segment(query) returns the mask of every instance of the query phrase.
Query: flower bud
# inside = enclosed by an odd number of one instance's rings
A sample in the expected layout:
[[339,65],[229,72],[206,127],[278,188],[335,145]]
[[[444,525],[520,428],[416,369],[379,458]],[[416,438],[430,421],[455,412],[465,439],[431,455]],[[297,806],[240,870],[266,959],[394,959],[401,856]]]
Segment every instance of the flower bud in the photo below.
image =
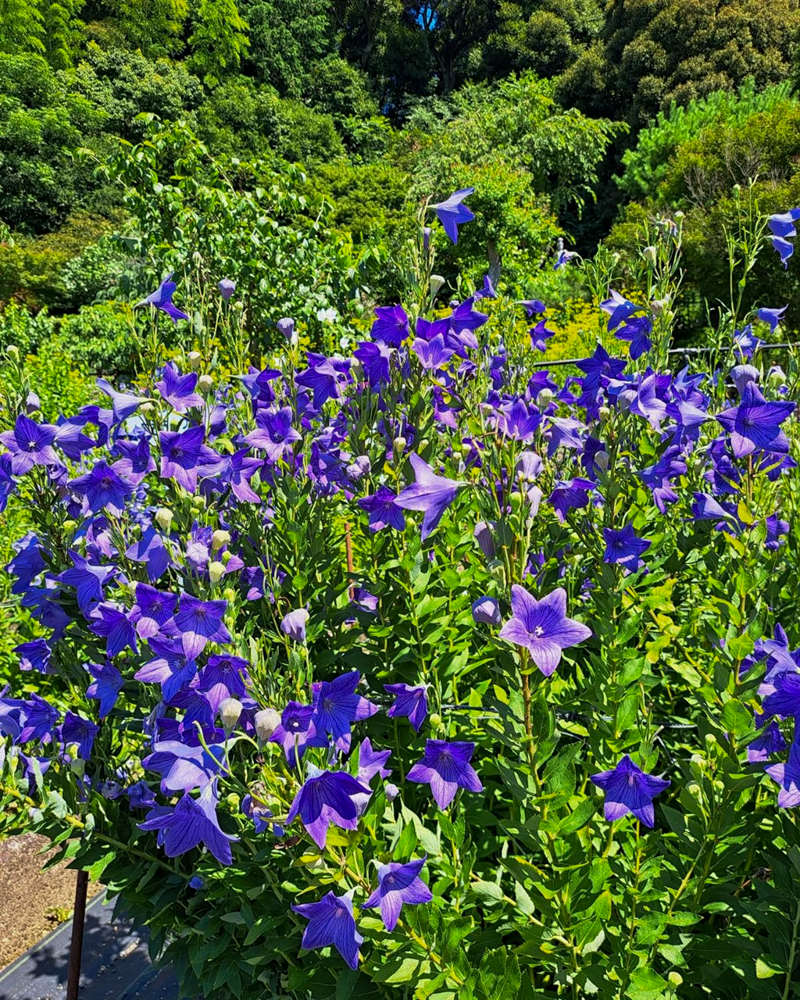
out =
[[430,443],[429,439],[423,438],[419,444],[419,451],[421,452],[427,449]]
[[227,587],[223,592],[223,598],[229,602],[233,602],[237,596],[236,591],[232,587]]
[[594,457],[594,462],[597,466],[599,468],[604,471],[608,468],[610,457],[606,451],[598,451]]
[[221,703],[219,707],[219,715],[224,729],[228,731],[232,730],[236,725],[241,715],[243,708],[242,702],[235,698],[226,698]]
[[14,361],[18,361],[20,357],[20,353],[18,348],[14,345],[10,345],[6,350],[8,356],[12,358]]
[[[202,361],[202,356],[200,352],[195,351],[191,351],[187,357],[189,368],[193,371],[197,371],[199,368]],[[179,363],[177,358],[175,363]]]
[[141,413],[146,415],[151,413],[154,411],[155,407],[153,403],[148,400],[140,405],[139,409]]
[[212,583],[216,584],[225,576],[225,565],[219,561],[213,561],[209,563],[208,568],[209,577]]
[[554,394],[552,390],[545,387],[538,392],[537,399],[537,405],[542,409],[546,408],[553,399],[554,398]]
[[205,395],[209,393],[212,389],[214,384],[214,380],[212,376],[207,374],[203,374],[198,378],[197,386],[200,392]]
[[472,612],[473,620],[478,624],[484,624],[496,626],[500,624],[502,619],[499,604],[497,600],[488,596],[484,596],[476,600],[472,605]]
[[674,213],[674,219],[679,222],[685,217],[685,213],[683,211],[679,210]]
[[163,507],[157,509],[155,516],[155,520],[162,531],[168,532],[170,529],[174,515],[170,509]]
[[222,562],[223,566],[227,567],[227,566],[230,561],[232,557],[232,553],[228,549],[220,554],[220,561]]
[[493,559],[495,555],[495,549],[494,540],[491,527],[486,521],[481,521],[476,524],[473,534],[482,552],[487,559]]
[[771,367],[768,376],[769,383],[774,386],[779,386],[785,384],[787,380],[787,376],[780,366],[776,365]]
[[244,309],[244,304],[242,300],[237,300],[233,305],[233,310],[238,313],[243,313]]
[[240,796],[234,792],[230,792],[226,797],[226,802],[230,809],[235,812],[239,810],[240,804]]
[[600,406],[598,413],[599,421],[603,423],[607,422],[611,415],[611,409],[607,406]]
[[433,729],[437,730],[442,727],[442,720],[441,716],[437,713],[433,713],[430,717],[430,723]]
[[399,454],[403,453],[407,445],[406,437],[399,436],[394,439],[393,444],[394,451]]
[[231,535],[227,530],[217,529],[212,533],[212,551],[216,551],[231,541]]
[[300,608],[289,612],[282,620],[280,624],[281,630],[290,638],[299,642],[305,642],[306,638],[306,627],[309,617],[308,611],[304,608]]
[[444,286],[446,282],[443,276],[436,274],[432,274],[430,277],[430,290],[432,299],[436,297],[443,286]]
[[201,494],[197,494],[192,496],[191,501],[191,506],[198,510],[203,510],[206,505],[205,499]]
[[395,784],[387,782],[384,786],[385,795],[388,801],[391,802],[399,795],[399,789]]
[[657,261],[657,248],[653,245],[645,247],[642,253],[644,257],[650,264],[655,265]]
[[226,302],[229,301],[236,289],[236,284],[232,279],[223,278],[217,285],[222,297]]
[[77,522],[71,519],[63,521],[63,528],[66,533],[72,534],[76,530],[77,526]]
[[262,742],[267,742],[281,723],[281,716],[274,708],[266,708],[256,713],[254,719],[255,728],[258,739]]

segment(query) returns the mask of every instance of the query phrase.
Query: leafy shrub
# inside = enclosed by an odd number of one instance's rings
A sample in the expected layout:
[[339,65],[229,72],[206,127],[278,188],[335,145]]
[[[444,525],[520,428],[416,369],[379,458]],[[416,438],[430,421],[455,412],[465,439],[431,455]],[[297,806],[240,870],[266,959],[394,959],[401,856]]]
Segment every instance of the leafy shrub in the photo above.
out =
[[[27,683],[49,699],[0,697],[0,821],[6,831],[25,825],[53,839],[57,854],[111,884],[123,911],[150,925],[151,950],[173,964],[184,995],[243,1000],[348,997],[524,1000],[586,993],[607,1000],[698,1000],[706,995],[796,997],[800,958],[800,833],[791,811],[800,804],[796,595],[800,533],[793,517],[797,498],[797,359],[771,373],[756,340],[733,331],[753,314],[726,312],[715,334],[716,367],[734,379],[666,367],[682,264],[679,224],[643,257],[641,286],[602,305],[607,337],[632,343],[631,353],[612,357],[599,346],[563,381],[537,369],[520,303],[501,295],[457,304],[436,318],[427,211],[420,213],[405,304],[379,313],[370,336],[348,357],[301,353],[288,321],[286,346],[264,368],[225,377],[212,350],[165,367],[157,339],[137,380],[56,428],[26,418],[30,385],[43,380],[17,363],[2,384],[2,497],[21,509],[32,530],[12,573],[44,641],[19,651]],[[586,287],[598,290],[614,261],[581,261]],[[239,311],[219,305],[221,339],[241,334]],[[763,247],[766,220],[755,212],[745,264]],[[172,286],[163,286],[155,310],[174,314]],[[440,334],[413,321],[444,319]],[[470,235],[462,204],[458,245]]]

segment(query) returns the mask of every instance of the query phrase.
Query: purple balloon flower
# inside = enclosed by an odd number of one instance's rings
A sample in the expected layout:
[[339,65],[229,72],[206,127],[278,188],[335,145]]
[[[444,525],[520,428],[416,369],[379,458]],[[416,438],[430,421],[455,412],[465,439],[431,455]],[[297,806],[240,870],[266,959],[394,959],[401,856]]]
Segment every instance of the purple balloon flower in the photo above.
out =
[[788,305],[781,308],[769,308],[763,307],[758,309],[756,314],[758,319],[768,324],[772,333],[779,324],[788,308]]
[[166,639],[148,638],[152,652],[156,654],[155,658],[144,664],[134,675],[135,679],[144,682],[161,684],[163,698],[169,702],[183,689],[191,683],[197,672],[197,664],[195,659],[188,655],[180,639]]
[[245,436],[245,441],[253,447],[264,450],[270,462],[276,463],[285,458],[290,457],[294,443],[301,440],[301,435],[292,425],[293,410],[288,406],[274,410],[261,410],[256,415],[257,428]]
[[196,800],[186,791],[175,807],[156,806],[142,823],[138,824],[139,829],[147,831],[158,830],[160,841],[168,857],[177,857],[202,844],[223,865],[231,865],[232,857],[230,843],[238,841],[238,837],[225,833],[220,826],[216,811],[217,801],[215,786],[210,783]]
[[281,631],[294,641],[305,643],[307,634],[307,623],[309,619],[309,612],[304,608],[300,608],[290,612],[285,615],[280,624]]
[[397,497],[395,503],[402,508],[424,512],[421,535],[423,541],[435,530],[448,506],[452,503],[464,483],[436,475],[423,459],[415,454],[411,454],[410,460],[416,479],[412,485],[406,487]]
[[57,427],[49,424],[38,424],[26,415],[20,414],[16,419],[13,429],[0,433],[0,442],[7,447],[11,455],[11,470],[14,475],[24,475],[35,465],[56,465],[59,460],[52,446],[57,434]]
[[379,886],[362,905],[363,909],[379,907],[382,919],[387,930],[392,932],[398,923],[403,904],[415,905],[429,903],[432,899],[432,892],[419,876],[428,856],[403,864],[392,862],[378,867]]
[[381,342],[390,347],[399,347],[410,334],[408,315],[400,304],[390,307],[376,307],[374,311],[377,318],[373,323],[370,334],[373,340]]
[[220,772],[224,755],[224,746],[217,744],[210,745],[207,752],[201,745],[190,746],[176,740],[168,740],[155,743],[153,752],[142,760],[142,766],[161,775],[161,790],[165,794],[181,791],[190,791],[197,788],[202,789],[209,785]]
[[207,665],[199,672],[197,690],[203,692],[214,713],[218,711],[222,702],[229,698],[241,699],[245,697],[250,679],[248,670],[249,664],[247,660],[237,656],[226,654],[209,656]]
[[474,213],[463,203],[466,198],[474,192],[474,187],[469,187],[455,192],[444,201],[433,205],[432,206],[447,235],[455,245],[458,241],[458,226],[471,221],[475,218]]
[[208,470],[220,462],[220,455],[204,444],[205,428],[199,424],[182,432],[162,431],[159,436],[162,452],[160,474],[161,478],[174,478],[178,484],[191,493],[196,492],[199,473]]
[[98,725],[67,710],[61,729],[61,739],[65,746],[72,745],[77,745],[78,757],[87,762],[90,758],[94,740],[99,729]]
[[556,512],[558,519],[563,523],[566,519],[567,512],[572,509],[582,509],[588,506],[592,493],[596,488],[596,484],[591,480],[576,478],[571,480],[558,482],[548,498],[548,502],[552,505]]
[[788,759],[785,763],[778,763],[765,768],[766,773],[781,786],[778,798],[778,806],[784,808],[793,808],[800,805],[800,744],[796,740],[790,747]]
[[326,734],[330,735],[337,746],[344,752],[348,752],[351,744],[351,723],[369,718],[378,711],[378,707],[356,692],[356,688],[360,681],[359,671],[351,671],[330,681],[318,682],[313,685],[313,702],[314,712],[312,720],[316,730],[316,735],[313,745],[326,745]]
[[518,585],[512,585],[511,592],[512,617],[499,632],[499,637],[528,649],[535,664],[545,676],[550,676],[560,663],[563,650],[584,641],[592,635],[591,630],[581,623],[566,617],[566,591],[559,587],[537,601],[526,589]]
[[124,683],[121,673],[112,663],[108,662],[102,664],[87,664],[86,669],[94,679],[87,689],[86,694],[88,698],[99,700],[98,713],[101,719],[108,715],[114,707]]
[[287,826],[299,816],[308,833],[322,851],[325,846],[328,827],[331,823],[344,829],[355,830],[358,825],[358,810],[355,798],[371,794],[370,789],[346,772],[321,771],[309,764],[308,770],[309,776],[296,795],[287,817]]
[[52,651],[46,640],[39,638],[16,646],[13,651],[20,656],[20,671],[36,671],[43,674],[52,673],[49,668],[49,664]]
[[224,301],[229,301],[236,289],[236,283],[232,279],[224,278],[218,283],[218,288]]
[[297,765],[295,757],[302,758],[307,744],[316,734],[316,729],[312,720],[314,713],[314,705],[304,705],[295,701],[289,701],[283,711],[280,723],[269,738],[269,742],[273,742],[282,746],[287,762],[293,767]]
[[604,557],[604,562],[622,565],[627,573],[634,572],[641,568],[644,564],[640,557],[651,546],[651,542],[637,537],[631,524],[619,529],[604,528],[603,533],[606,546]]
[[170,403],[174,410],[181,413],[193,407],[202,407],[203,403],[202,397],[194,391],[199,377],[197,373],[191,373],[181,376],[173,362],[168,362],[163,369],[162,378],[155,385],[163,399]]
[[100,603],[92,613],[92,618],[88,622],[89,629],[96,634],[105,637],[107,641],[106,652],[108,657],[112,658],[126,648],[130,648],[137,653],[136,633],[133,624],[133,620],[125,610],[112,603]]
[[209,641],[223,644],[231,642],[231,635],[223,621],[228,605],[226,600],[205,601],[184,592],[180,597],[178,609],[174,617],[175,627],[180,634],[183,648],[188,657],[195,658],[201,653]]
[[444,740],[428,739],[422,760],[413,765],[407,776],[408,781],[429,784],[434,798],[439,808],[443,810],[451,803],[459,787],[474,792],[482,791],[483,787],[476,772],[470,763],[476,744],[469,742],[449,742]]
[[427,698],[427,686],[423,684],[414,686],[402,683],[384,685],[384,690],[391,694],[395,695],[395,700],[386,713],[388,717],[407,717],[418,733],[426,717],[428,709]]
[[625,755],[613,770],[599,773],[590,777],[591,781],[605,792],[604,812],[606,820],[613,821],[631,813],[648,827],[654,827],[654,814],[653,799],[672,784],[669,780],[656,777],[645,773]]
[[363,937],[357,932],[353,911],[352,897],[348,895],[338,897],[331,890],[318,902],[292,905],[292,910],[309,920],[302,937],[302,948],[309,950],[331,946],[335,947],[346,963],[353,970],[358,969],[359,947],[363,942]]
[[730,435],[730,444],[735,457],[744,457],[758,450],[786,454],[788,450],[788,441],[780,425],[793,413],[796,404],[792,402],[767,401],[753,381],[744,386],[740,404],[717,414],[716,419]]
[[176,325],[179,320],[189,320],[188,315],[179,310],[172,302],[172,298],[176,289],[176,283],[171,280],[174,272],[170,272],[162,281],[159,287],[144,299],[137,303],[133,308],[137,308],[149,305],[169,316]]
[[69,482],[69,490],[84,499],[87,511],[91,513],[97,513],[107,508],[113,513],[119,515],[134,492],[133,485],[120,477],[113,468],[109,467],[105,460],[100,460],[90,472]]
[[402,508],[396,503],[398,495],[382,484],[378,489],[375,494],[361,498],[357,501],[360,508],[368,513],[368,523],[371,531],[376,532],[388,526],[399,531],[405,531],[405,518]]

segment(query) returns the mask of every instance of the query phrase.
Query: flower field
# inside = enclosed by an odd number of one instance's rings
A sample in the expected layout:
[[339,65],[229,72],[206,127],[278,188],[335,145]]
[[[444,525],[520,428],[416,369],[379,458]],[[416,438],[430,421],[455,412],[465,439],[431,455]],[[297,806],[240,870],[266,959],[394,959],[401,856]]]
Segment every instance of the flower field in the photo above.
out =
[[754,259],[790,268],[799,210],[762,217],[738,240],[729,239],[731,302],[718,306],[713,338],[685,362],[670,351],[681,280],[681,220],[658,220],[644,249],[638,288],[607,288],[600,264],[562,250],[550,267],[582,269],[599,295],[597,344],[570,365],[548,366],[548,304],[507,299],[488,274],[481,288],[443,302],[430,230],[440,227],[454,244],[473,219],[468,188],[420,211],[404,302],[376,307],[370,334],[344,340],[343,354],[305,349],[293,318],[277,320],[283,347],[264,358],[250,340],[234,282],[220,275],[199,305],[168,277],[138,306],[150,325],[138,345],[140,369],[129,385],[99,379],[101,401],[47,423],[18,352],[8,351],[2,401],[0,502],[28,525],[9,565],[13,597],[31,616],[15,679],[0,697],[0,829],[44,833],[67,861],[106,883],[121,910],[150,928],[152,953],[175,967],[185,997],[482,1000],[800,997],[800,746],[793,734],[800,707],[800,486],[796,408],[799,366],[793,349],[770,350],[783,336],[776,303],[742,304]]

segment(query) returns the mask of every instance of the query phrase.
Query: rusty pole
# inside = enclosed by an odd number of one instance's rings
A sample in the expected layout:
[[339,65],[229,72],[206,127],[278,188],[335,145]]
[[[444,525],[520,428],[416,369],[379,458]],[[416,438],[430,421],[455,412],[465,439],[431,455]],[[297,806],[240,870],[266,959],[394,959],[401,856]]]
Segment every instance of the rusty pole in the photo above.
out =
[[77,875],[72,931],[69,960],[66,996],[65,1000],[78,1000],[79,995],[83,938],[88,885],[88,872],[80,870]]

